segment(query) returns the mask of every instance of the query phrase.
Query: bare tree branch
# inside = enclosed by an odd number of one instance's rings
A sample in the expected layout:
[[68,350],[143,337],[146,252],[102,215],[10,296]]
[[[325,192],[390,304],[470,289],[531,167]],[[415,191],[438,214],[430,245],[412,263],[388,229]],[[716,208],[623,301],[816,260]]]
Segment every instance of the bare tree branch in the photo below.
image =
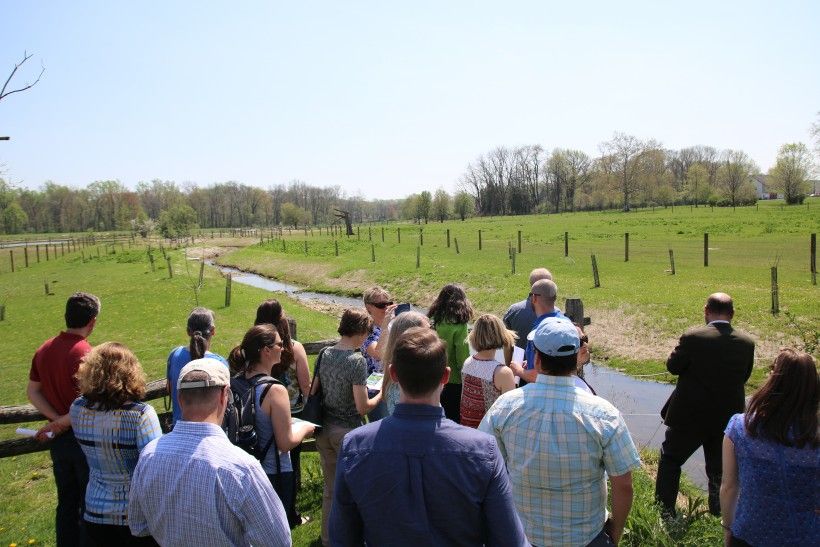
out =
[[40,81],[41,77],[45,70],[44,66],[41,65],[41,71],[34,82],[28,83],[23,87],[6,92],[7,87],[19,68],[33,56],[24,52],[24,57],[18,64],[17,62],[0,91],[0,100],[14,93],[22,92],[31,88],[37,84]]

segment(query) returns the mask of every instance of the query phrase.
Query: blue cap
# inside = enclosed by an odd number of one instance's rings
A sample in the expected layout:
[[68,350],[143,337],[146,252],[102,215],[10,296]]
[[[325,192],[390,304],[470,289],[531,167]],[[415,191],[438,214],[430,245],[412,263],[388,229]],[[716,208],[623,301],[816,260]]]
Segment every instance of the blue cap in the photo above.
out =
[[527,339],[533,341],[534,346],[541,352],[547,355],[556,357],[573,355],[579,351],[580,345],[580,341],[577,329],[573,323],[565,317],[547,317],[533,330],[528,334]]

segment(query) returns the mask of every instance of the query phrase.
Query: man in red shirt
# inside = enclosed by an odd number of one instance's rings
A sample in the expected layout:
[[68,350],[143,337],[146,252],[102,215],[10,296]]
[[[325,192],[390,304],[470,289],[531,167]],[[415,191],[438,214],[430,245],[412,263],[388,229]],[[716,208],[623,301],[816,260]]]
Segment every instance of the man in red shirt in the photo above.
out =
[[75,293],[67,301],[65,314],[66,330],[43,343],[32,359],[27,394],[30,402],[50,421],[37,432],[36,439],[42,442],[54,438],[50,449],[58,499],[56,515],[56,535],[58,547],[87,544],[82,524],[86,486],[88,481],[88,468],[85,457],[72,432],[69,416],[69,408],[78,395],[77,383],[74,377],[82,358],[92,349],[86,339],[93,331],[100,308],[100,301],[96,296],[85,293]]

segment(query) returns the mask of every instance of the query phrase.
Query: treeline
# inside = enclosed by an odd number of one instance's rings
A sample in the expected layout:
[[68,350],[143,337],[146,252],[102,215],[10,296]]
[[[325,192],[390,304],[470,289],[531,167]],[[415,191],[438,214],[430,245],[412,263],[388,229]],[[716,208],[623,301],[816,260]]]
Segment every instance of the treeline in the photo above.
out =
[[[718,150],[709,146],[694,146],[677,150],[664,149],[658,142],[618,133],[599,146],[600,154],[594,157],[580,150],[556,148],[549,152],[540,145],[495,148],[470,163],[459,182],[459,191],[453,196],[443,190],[425,191],[397,200],[369,200],[345,194],[339,186],[317,187],[298,180],[264,189],[232,181],[203,187],[188,182],[181,186],[172,181],[140,182],[134,191],[115,180],[97,181],[80,190],[48,181],[39,190],[15,188],[0,178],[0,229],[3,233],[132,230],[144,235],[156,230],[165,236],[187,235],[193,228],[224,228],[258,226],[298,226],[337,223],[340,210],[350,213],[351,221],[410,219],[420,222],[481,215],[548,213],[579,210],[684,204],[730,206],[754,203],[758,195],[753,180],[760,170],[742,150]],[[766,191],[781,193],[788,203],[802,203],[814,167],[811,153],[803,143],[782,145],[775,165],[768,173]]]
[[[754,203],[758,197],[753,178],[760,175],[759,168],[742,150],[718,150],[710,146],[694,146],[676,150],[665,149],[655,140],[641,140],[633,136],[616,133],[612,139],[599,145],[600,155],[593,157],[580,150],[557,148],[548,153],[540,144],[512,148],[498,147],[469,164],[461,180],[462,186],[474,197],[477,213],[484,215],[494,215],[559,212],[586,209],[622,208],[627,211],[636,206],[664,206],[680,204],[731,206]],[[782,194],[788,203],[802,202],[812,167],[811,153],[803,143],[781,146],[776,166],[769,171],[767,191]]]

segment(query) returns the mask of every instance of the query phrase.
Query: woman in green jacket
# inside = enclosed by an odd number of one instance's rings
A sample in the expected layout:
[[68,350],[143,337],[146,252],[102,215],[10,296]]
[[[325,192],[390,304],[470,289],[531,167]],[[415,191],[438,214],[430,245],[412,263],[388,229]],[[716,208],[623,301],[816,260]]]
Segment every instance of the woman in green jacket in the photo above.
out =
[[438,335],[447,345],[448,365],[451,370],[449,383],[444,387],[441,396],[441,404],[444,409],[446,417],[458,423],[460,422],[460,403],[462,386],[461,379],[461,371],[464,361],[469,357],[468,330],[468,322],[472,319],[473,309],[471,304],[462,288],[454,284],[449,284],[444,286],[436,299],[429,308],[428,314]]

